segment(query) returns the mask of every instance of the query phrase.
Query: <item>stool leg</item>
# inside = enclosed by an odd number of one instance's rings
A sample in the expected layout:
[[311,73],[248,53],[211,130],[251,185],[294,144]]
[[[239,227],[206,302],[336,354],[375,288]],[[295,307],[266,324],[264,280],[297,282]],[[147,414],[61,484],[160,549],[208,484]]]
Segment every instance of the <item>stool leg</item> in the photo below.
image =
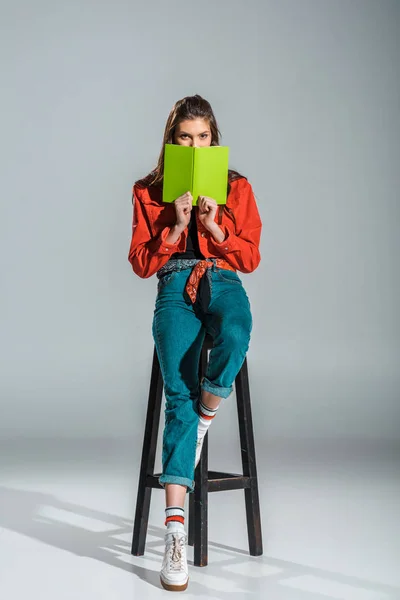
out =
[[146,481],[147,475],[153,475],[159,426],[162,399],[163,381],[156,349],[154,349],[152,368],[145,428],[140,471],[134,524],[131,554],[137,556],[143,555],[145,546],[150,506],[152,488],[146,486]]
[[201,457],[195,473],[195,487],[193,495],[193,499],[192,534],[194,541],[194,566],[207,566],[208,562],[208,469],[208,433],[206,433],[203,444]]
[[[207,525],[208,521],[208,431],[205,436],[200,460],[195,472],[195,488],[193,493],[189,495],[189,521],[188,544],[194,547],[194,566],[206,566],[208,563],[208,529]],[[203,346],[199,366],[199,380],[201,380],[206,371],[208,359],[208,351],[206,346]]]
[[263,555],[261,524],[261,519],[259,501],[255,448],[249,386],[247,359],[245,359],[242,367],[235,380],[241,449],[243,472],[244,475],[250,478],[250,487],[244,490],[245,494],[246,512],[249,546],[250,555],[255,556]]
[[194,513],[195,509],[194,504],[194,493],[190,493],[192,494],[189,494],[189,508],[188,529],[188,545],[193,547],[194,543]]

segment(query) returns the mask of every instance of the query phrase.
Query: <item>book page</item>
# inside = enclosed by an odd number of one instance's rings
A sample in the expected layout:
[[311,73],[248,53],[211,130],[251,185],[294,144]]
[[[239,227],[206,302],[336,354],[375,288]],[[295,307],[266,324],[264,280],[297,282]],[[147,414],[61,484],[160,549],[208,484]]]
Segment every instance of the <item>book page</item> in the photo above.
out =
[[225,146],[212,146],[206,147],[194,148],[193,190],[193,204],[198,205],[198,195],[211,197],[219,204],[226,204],[228,179],[229,148]]
[[188,191],[192,193],[193,187],[193,178],[194,148],[187,146],[172,144],[166,144],[164,151],[164,168],[163,191],[163,202],[173,202],[180,196]]

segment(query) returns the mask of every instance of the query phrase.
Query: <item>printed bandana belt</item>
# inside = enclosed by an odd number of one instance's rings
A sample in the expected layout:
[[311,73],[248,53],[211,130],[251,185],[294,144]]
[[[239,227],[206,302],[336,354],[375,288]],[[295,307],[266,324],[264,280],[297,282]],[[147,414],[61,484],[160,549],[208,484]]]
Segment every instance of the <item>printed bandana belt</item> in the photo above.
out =
[[[160,278],[167,273],[174,271],[180,271],[188,268],[193,267],[190,275],[187,281],[185,289],[192,303],[195,304],[198,294],[204,297],[208,295],[208,301],[210,296],[209,285],[208,285],[206,290],[203,285],[199,285],[205,280],[209,284],[208,277],[204,279],[204,276],[209,269],[214,265],[219,268],[233,271],[237,271],[228,262],[223,259],[217,258],[211,258],[202,260],[196,259],[170,259],[157,273],[157,277]],[[208,306],[208,302],[201,302],[205,308]],[[203,287],[204,293],[201,292]]]

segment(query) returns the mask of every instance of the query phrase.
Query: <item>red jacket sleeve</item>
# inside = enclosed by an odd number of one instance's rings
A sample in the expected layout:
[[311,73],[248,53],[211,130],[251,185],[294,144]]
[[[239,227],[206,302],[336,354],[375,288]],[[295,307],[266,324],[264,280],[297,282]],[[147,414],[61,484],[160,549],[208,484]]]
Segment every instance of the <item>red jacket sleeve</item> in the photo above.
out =
[[133,207],[132,235],[128,259],[132,266],[134,272],[140,277],[147,278],[156,273],[170,258],[172,254],[178,251],[183,251],[186,246],[186,242],[187,230],[185,230],[175,244],[166,244],[165,241],[171,229],[170,227],[166,227],[154,238],[150,229],[144,205],[141,201],[141,189],[134,185],[132,194]]
[[227,204],[234,216],[234,220],[235,224],[223,224],[219,226],[225,234],[225,240],[219,244],[212,238],[210,241],[216,252],[228,262],[234,268],[244,273],[249,273],[255,270],[260,262],[260,255],[259,248],[262,225],[253,191],[251,185],[245,178],[241,178],[232,184],[232,190]]

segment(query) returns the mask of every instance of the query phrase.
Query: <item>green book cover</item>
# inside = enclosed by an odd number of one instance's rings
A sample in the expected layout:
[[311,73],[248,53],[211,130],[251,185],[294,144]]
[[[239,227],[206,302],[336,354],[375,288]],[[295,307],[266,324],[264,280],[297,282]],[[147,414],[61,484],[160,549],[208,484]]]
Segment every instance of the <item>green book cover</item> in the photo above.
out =
[[193,204],[197,205],[198,195],[211,197],[216,200],[217,204],[226,204],[228,179],[229,147],[224,146],[193,147],[174,144],[166,144],[164,154],[163,202],[172,202],[186,192],[190,191],[193,197]]

